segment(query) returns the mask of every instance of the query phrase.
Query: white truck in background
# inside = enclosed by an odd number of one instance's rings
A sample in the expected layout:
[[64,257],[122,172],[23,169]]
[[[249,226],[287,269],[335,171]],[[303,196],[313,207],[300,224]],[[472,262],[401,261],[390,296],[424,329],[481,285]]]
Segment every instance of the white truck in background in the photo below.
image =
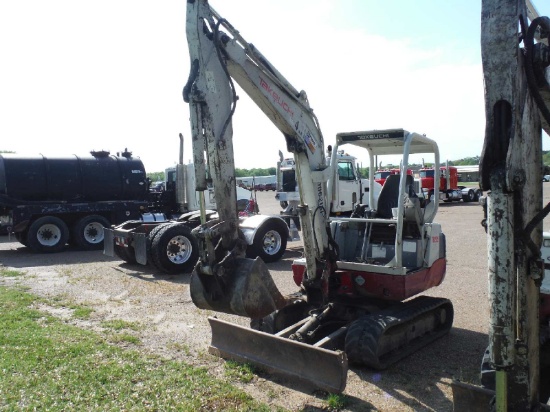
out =
[[[357,163],[357,159],[341,150],[335,154],[335,158],[338,163],[337,176],[333,176],[334,180],[330,214],[332,216],[349,215],[353,212],[355,207],[361,204],[369,206],[370,179],[361,177]],[[297,215],[297,207],[300,201],[295,168],[295,162],[293,158],[283,158],[282,152],[279,151],[280,160],[277,164],[277,192],[275,197],[280,203],[282,209],[281,214],[291,228],[292,220],[299,231],[301,229]],[[371,207],[375,209],[382,185],[373,180],[374,203]],[[332,158],[332,147],[328,145],[327,164],[330,165]]]

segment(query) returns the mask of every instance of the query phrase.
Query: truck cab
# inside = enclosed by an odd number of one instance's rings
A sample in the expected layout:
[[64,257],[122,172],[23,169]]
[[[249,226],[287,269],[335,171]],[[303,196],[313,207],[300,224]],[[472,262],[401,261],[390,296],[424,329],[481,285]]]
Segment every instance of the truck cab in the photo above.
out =
[[[361,178],[356,162],[356,158],[347,154],[342,150],[336,154],[337,167],[335,169],[335,178],[333,184],[334,189],[332,201],[331,214],[337,215],[353,212],[354,207],[359,204],[369,203],[369,198],[370,184],[369,179]],[[374,196],[376,202],[381,189],[381,184],[375,181],[373,184]],[[330,157],[326,159],[329,166],[332,159]]]

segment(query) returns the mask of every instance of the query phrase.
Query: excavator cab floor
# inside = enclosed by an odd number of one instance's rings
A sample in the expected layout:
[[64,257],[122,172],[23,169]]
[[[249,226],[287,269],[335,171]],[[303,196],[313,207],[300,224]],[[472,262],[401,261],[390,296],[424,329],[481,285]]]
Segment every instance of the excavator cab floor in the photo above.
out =
[[252,318],[262,318],[286,305],[286,301],[279,291],[272,278],[266,265],[260,258],[252,259],[241,258],[235,260],[235,267],[225,273],[223,277],[218,277],[214,275],[206,275],[193,272],[190,283],[190,292],[193,303],[200,308]]

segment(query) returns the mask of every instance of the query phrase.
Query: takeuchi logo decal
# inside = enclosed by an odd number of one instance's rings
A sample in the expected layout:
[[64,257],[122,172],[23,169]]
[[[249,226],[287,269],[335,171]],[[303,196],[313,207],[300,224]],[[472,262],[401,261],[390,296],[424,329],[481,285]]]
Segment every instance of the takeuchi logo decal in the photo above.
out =
[[284,101],[282,97],[278,95],[276,91],[271,87],[267,81],[260,77],[260,86],[270,95],[274,102],[282,108],[282,110],[289,114],[292,118],[294,115],[294,113],[290,107],[287,102]]

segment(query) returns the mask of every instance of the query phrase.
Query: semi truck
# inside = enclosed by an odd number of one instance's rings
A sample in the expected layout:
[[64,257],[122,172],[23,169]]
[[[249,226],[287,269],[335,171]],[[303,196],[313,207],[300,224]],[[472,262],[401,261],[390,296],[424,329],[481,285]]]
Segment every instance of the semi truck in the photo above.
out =
[[[385,185],[384,184],[386,180],[390,175],[399,174],[400,174],[400,168],[394,168],[390,169],[380,169],[375,172],[375,181],[381,185]],[[412,169],[408,169],[407,174],[412,176],[414,174],[413,173]]]
[[[375,205],[381,190],[382,185],[375,180],[371,182],[368,178],[362,177],[357,166],[357,159],[341,150],[333,156],[332,147],[328,144],[326,161],[329,166],[331,161],[337,162],[336,172],[334,178],[334,190],[332,194],[330,214],[334,216],[343,215],[350,215],[358,205],[369,205],[369,194],[372,186]],[[275,197],[280,203],[283,210],[280,214],[287,220],[294,218],[297,223],[297,206],[300,200],[296,175],[296,165],[294,159],[288,158],[284,160],[281,152],[277,170],[277,192]]]
[[[195,184],[195,164],[183,164],[183,137],[180,133],[180,161],[176,166],[165,171],[164,190],[154,193],[156,201],[140,216],[105,229],[104,253],[109,256],[119,258],[130,264],[150,264],[161,272],[172,274],[182,274],[191,272],[197,261],[199,255],[197,239],[191,231],[202,223],[214,226],[218,219],[218,205],[212,185],[208,184],[205,190],[197,191]],[[238,186],[235,181],[239,228],[246,245],[246,255],[251,258],[260,258],[267,263],[279,260],[285,252],[290,230],[285,221],[277,216],[260,215],[256,200],[251,192]]]
[[92,151],[89,156],[48,157],[43,155],[31,156],[24,156],[13,154],[0,154],[0,220],[8,233],[13,234],[18,241],[36,252],[60,252],[68,242],[86,250],[99,249],[103,247],[103,228],[132,218],[137,219],[149,204],[147,183],[144,165],[139,158],[132,157],[132,153],[126,150],[120,154],[112,155],[106,151]]
[[[483,194],[480,188],[463,186],[458,184],[458,172],[456,167],[447,165],[440,167],[439,190],[439,200],[446,202],[458,201],[471,202],[478,201]],[[420,186],[425,198],[432,198],[434,191],[434,180],[435,171],[433,167],[424,167],[419,170]]]

